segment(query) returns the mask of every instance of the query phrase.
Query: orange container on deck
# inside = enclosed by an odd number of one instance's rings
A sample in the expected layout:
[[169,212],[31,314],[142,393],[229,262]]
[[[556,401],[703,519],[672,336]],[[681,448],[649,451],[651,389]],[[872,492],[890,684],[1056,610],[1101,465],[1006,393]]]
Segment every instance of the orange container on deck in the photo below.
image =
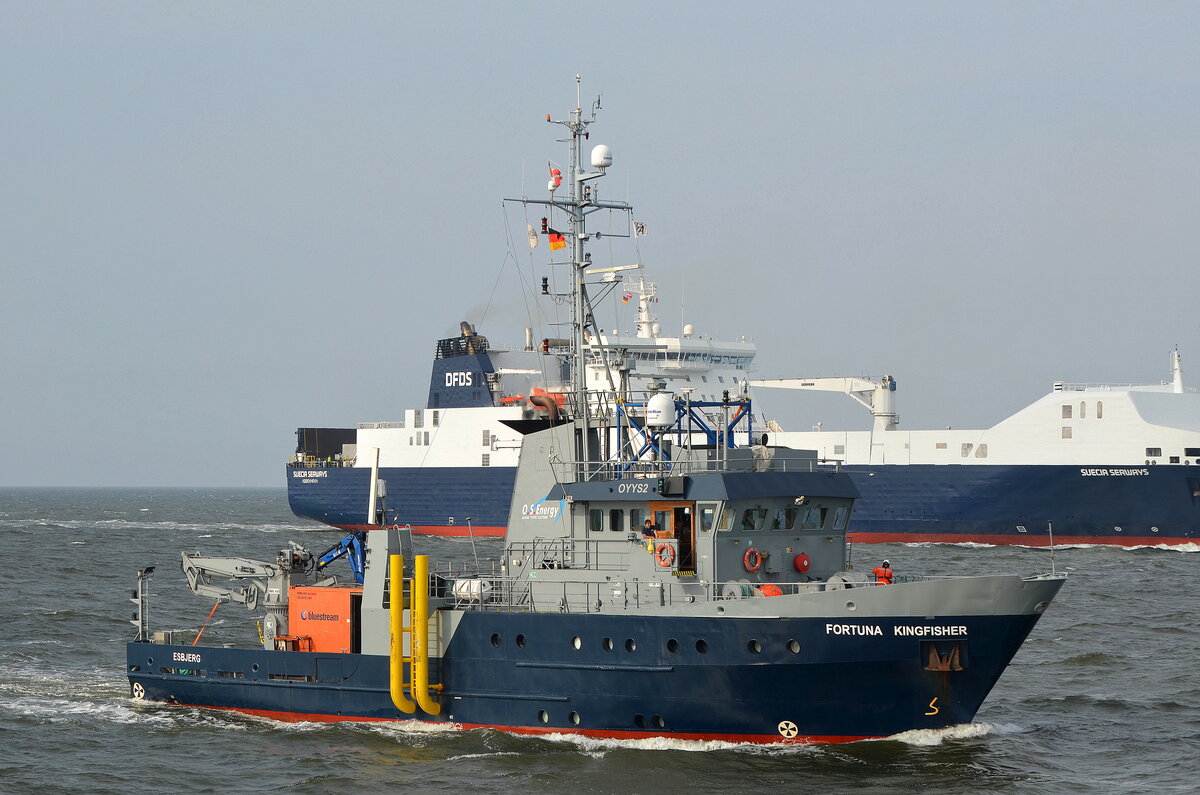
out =
[[289,589],[289,635],[311,638],[311,650],[316,652],[335,653],[359,652],[358,632],[359,614],[362,590],[361,586],[330,586],[326,587],[293,587]]

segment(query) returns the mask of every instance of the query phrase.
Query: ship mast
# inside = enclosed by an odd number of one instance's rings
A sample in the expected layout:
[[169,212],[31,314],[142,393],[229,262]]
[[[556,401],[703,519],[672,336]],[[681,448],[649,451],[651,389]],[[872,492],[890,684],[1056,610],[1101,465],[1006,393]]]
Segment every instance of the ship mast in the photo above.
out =
[[[564,126],[569,131],[570,157],[567,178],[568,195],[565,199],[556,195],[558,185],[553,172],[548,187],[551,196],[546,200],[524,198],[517,200],[524,204],[539,204],[561,209],[567,215],[569,244],[569,266],[571,271],[570,294],[572,334],[570,360],[573,415],[577,428],[577,461],[586,462],[592,458],[589,442],[591,417],[588,406],[586,376],[583,355],[585,340],[589,335],[598,341],[599,333],[591,313],[584,277],[599,271],[589,271],[590,255],[583,249],[592,236],[587,232],[586,215],[602,210],[623,212],[631,219],[632,206],[625,202],[601,201],[595,188],[589,183],[602,177],[612,160],[608,147],[600,145],[592,150],[590,161],[591,171],[585,171],[582,155],[583,142],[589,138],[588,128],[596,119],[596,113],[601,108],[599,95],[592,105],[590,119],[583,116],[580,98],[581,76],[576,74],[577,103],[567,120],[554,120],[548,113],[547,122]],[[627,233],[608,236],[631,236]]]

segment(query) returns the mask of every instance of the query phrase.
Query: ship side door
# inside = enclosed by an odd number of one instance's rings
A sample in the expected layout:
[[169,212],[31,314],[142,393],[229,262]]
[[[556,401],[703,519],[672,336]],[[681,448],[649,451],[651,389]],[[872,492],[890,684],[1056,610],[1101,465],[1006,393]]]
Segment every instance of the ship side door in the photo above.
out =
[[682,572],[696,572],[695,515],[695,502],[657,501],[648,503],[655,525],[658,529],[658,538],[674,539],[677,550],[676,568]]

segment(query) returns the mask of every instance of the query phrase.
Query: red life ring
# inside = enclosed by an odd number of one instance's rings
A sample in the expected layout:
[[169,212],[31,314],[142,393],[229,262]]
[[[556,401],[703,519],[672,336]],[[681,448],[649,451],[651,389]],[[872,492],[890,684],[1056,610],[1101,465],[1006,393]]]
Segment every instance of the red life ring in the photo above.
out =
[[794,557],[793,564],[796,570],[801,573],[805,573],[809,570],[811,563],[809,556],[804,553],[799,553]]
[[675,549],[671,544],[663,542],[657,545],[655,549],[655,557],[657,562],[661,567],[668,568],[672,566],[675,560]]
[[760,569],[765,558],[766,557],[755,548],[751,547],[746,552],[743,558],[744,567],[748,573],[752,573],[756,572]]

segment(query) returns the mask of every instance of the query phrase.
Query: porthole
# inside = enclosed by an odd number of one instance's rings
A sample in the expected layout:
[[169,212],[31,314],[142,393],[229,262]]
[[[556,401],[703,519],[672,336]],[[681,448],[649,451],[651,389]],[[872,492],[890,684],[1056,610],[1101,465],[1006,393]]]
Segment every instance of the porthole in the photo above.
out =
[[627,639],[624,645],[627,652],[634,652],[637,647],[636,641],[633,639]]
[[762,648],[760,642],[755,639],[751,639],[747,644],[747,648],[750,653],[756,654],[761,653]]
[[580,715],[576,712],[573,711],[569,713],[569,718],[570,722],[574,725],[579,725],[580,721]]
[[500,634],[495,633],[491,635],[491,643],[494,647],[498,647],[502,645],[502,640]]
[[647,722],[645,716],[639,714],[634,716],[634,721],[635,725],[640,728],[646,728]]
[[609,637],[605,637],[602,642],[602,646],[605,651],[612,651],[614,647],[614,643],[613,639]]
[[799,642],[791,638],[786,644],[788,651],[794,654],[798,654],[801,649]]
[[708,649],[708,645],[706,641],[702,639],[696,641],[695,647],[698,653],[707,653]]
[[548,723],[548,713],[544,710],[539,710],[538,714],[538,718],[541,723]]
[[526,644],[526,637],[522,634],[518,634],[515,639],[516,645],[519,647],[524,648]]
[[259,666],[256,662],[255,664],[253,664],[251,668],[253,672],[258,672],[259,670]]
[[651,719],[654,726],[658,728],[665,728],[665,720],[659,715],[653,715]]
[[582,644],[581,638],[577,636],[574,636],[571,641],[573,648],[577,650],[581,648]]
[[857,607],[855,601],[847,601],[846,604],[846,609],[851,612],[856,611]]
[[679,648],[679,644],[677,640],[672,638],[668,640],[666,645],[667,651],[673,654],[678,653]]

